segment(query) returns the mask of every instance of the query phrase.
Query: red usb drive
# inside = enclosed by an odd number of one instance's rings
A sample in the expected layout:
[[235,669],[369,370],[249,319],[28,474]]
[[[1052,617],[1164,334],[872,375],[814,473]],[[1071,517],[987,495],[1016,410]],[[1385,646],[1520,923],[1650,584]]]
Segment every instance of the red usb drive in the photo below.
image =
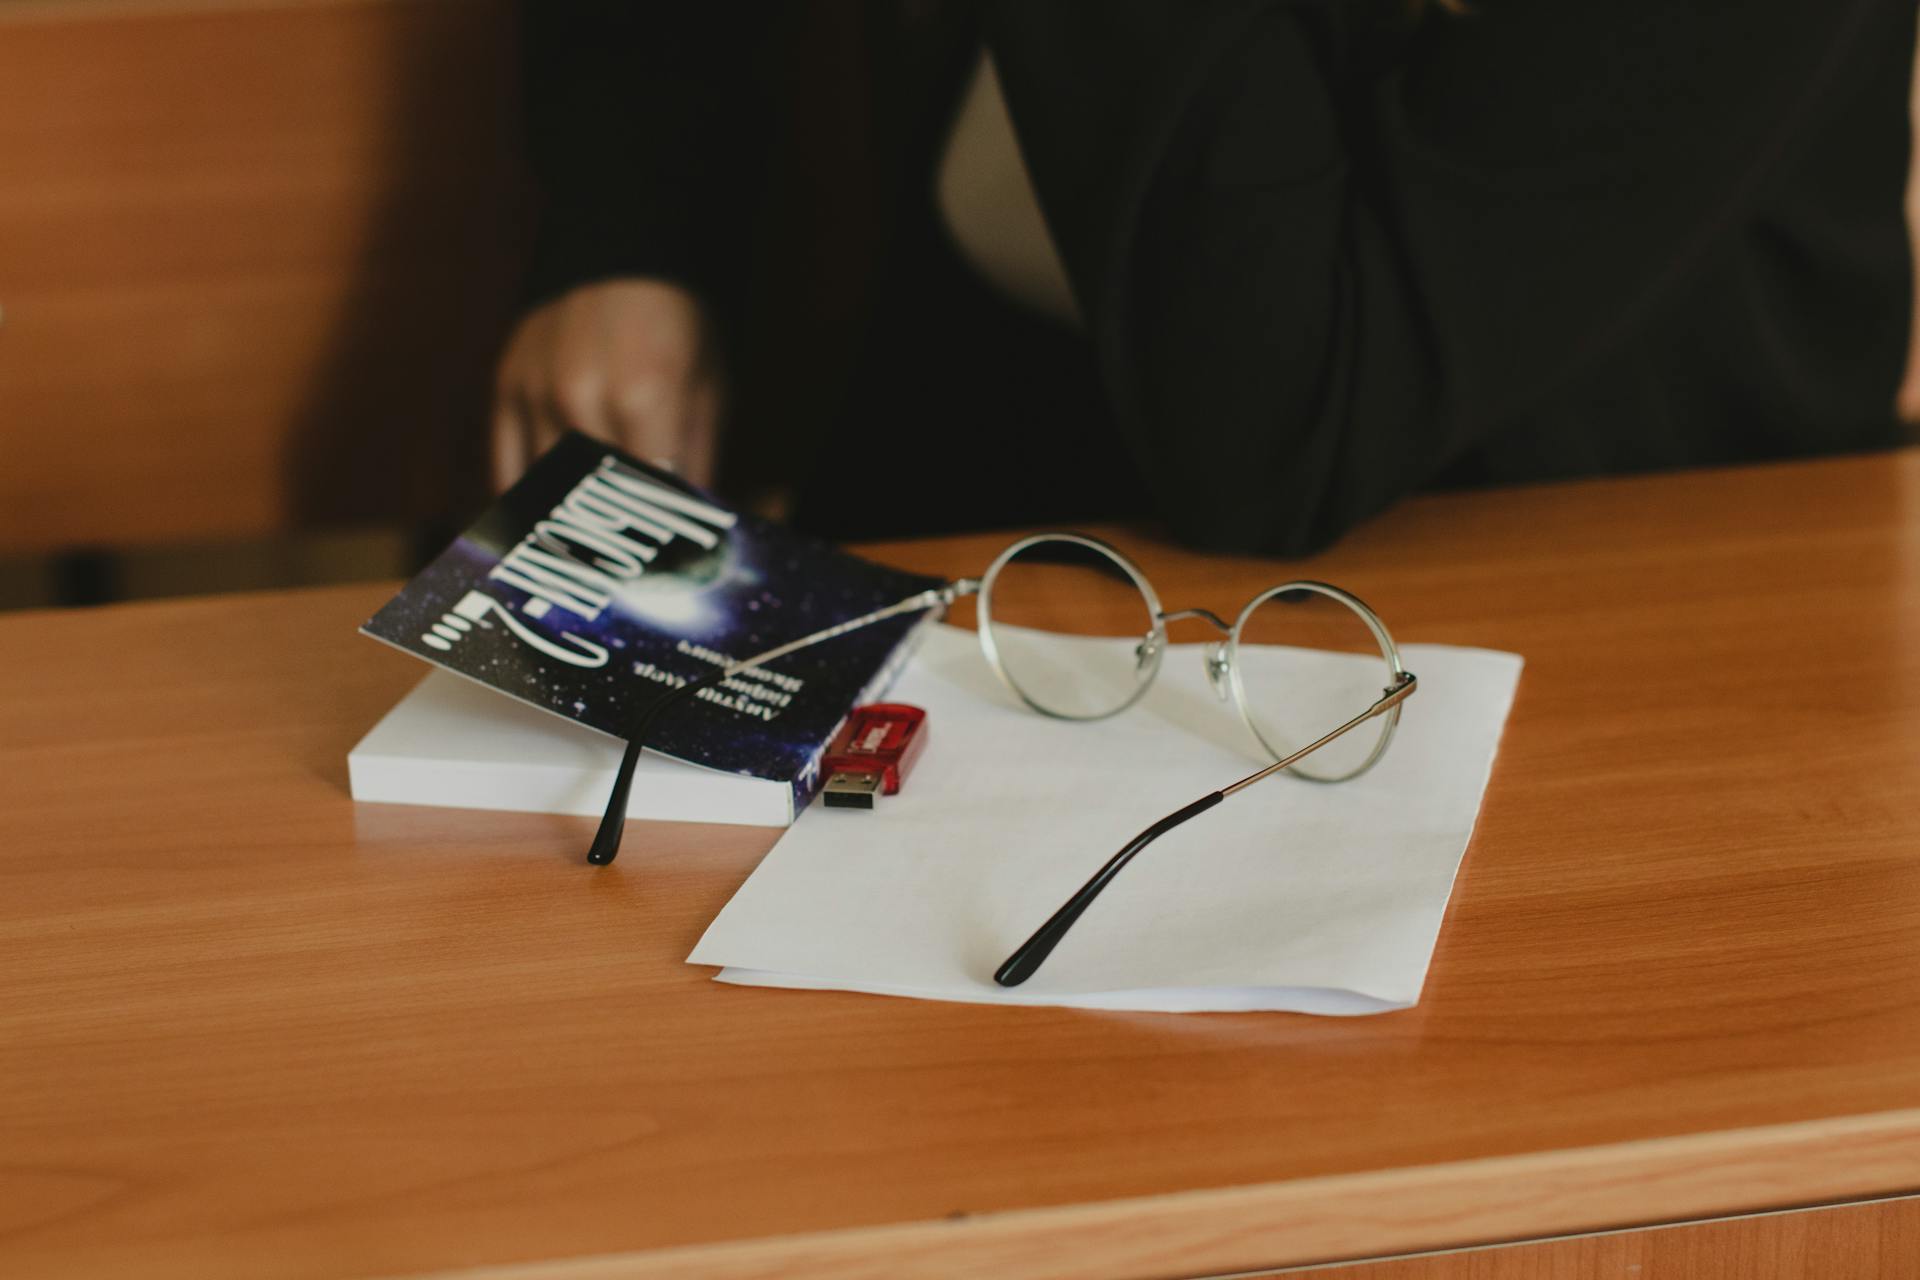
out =
[[826,779],[821,796],[827,806],[873,809],[876,795],[898,793],[905,776],[925,745],[925,711],[906,704],[879,703],[855,707],[825,753],[822,768]]

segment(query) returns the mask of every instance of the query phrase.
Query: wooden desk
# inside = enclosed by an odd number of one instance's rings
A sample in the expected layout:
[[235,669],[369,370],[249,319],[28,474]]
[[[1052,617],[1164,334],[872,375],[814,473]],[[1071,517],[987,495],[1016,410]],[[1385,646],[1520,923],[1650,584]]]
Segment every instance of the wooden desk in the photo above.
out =
[[[1121,1015],[722,987],[681,957],[771,841],[768,833],[712,827],[661,829],[604,872],[579,865],[586,820],[355,805],[346,796],[345,751],[421,670],[352,632],[385,593],[368,587],[0,619],[0,1275],[370,1276],[509,1265],[505,1276],[1171,1276],[1391,1254],[1920,1189],[1920,452],[1884,457],[1415,500],[1310,565],[1382,607],[1402,639],[1507,647],[1529,663],[1421,1006],[1379,1018]],[[1920,1249],[1920,1215],[1898,1203],[1720,1227],[1746,1242],[1793,1222],[1803,1249],[1821,1230],[1850,1239],[1850,1270],[1669,1270],[1666,1275],[1868,1274]],[[1122,537],[1171,599],[1226,608],[1288,570],[1264,561],[1201,558]],[[898,563],[940,572],[977,570],[1000,537],[881,548]],[[1459,1275],[1441,1262],[1386,1264],[1363,1275]],[[1649,1257],[1672,1233],[1617,1245]]]

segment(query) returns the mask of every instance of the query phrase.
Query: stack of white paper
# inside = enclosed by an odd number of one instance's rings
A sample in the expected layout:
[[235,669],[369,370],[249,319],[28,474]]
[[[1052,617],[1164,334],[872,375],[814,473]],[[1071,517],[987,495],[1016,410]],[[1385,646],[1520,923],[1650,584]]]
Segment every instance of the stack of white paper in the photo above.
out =
[[[448,671],[433,671],[387,713],[349,753],[350,790],[354,800],[598,816],[607,805],[625,745],[620,740]],[[789,783],[714,770],[643,751],[632,780],[627,811],[633,818],[785,827],[793,819],[794,789]]]
[[[1120,716],[1097,722],[1052,721],[1020,706],[995,680],[970,632],[934,627],[890,697],[926,708],[930,740],[905,789],[870,812],[813,807],[786,833],[703,936],[689,961],[724,966],[720,981],[960,1000],[1167,1011],[1280,1009],[1347,1015],[1405,1008],[1418,1000],[1457,868],[1469,838],[1522,665],[1517,655],[1419,644],[1401,651],[1419,681],[1388,755],[1362,778],[1330,785],[1277,776],[1239,793],[1148,846],[1099,898],[1034,977],[1013,990],[993,984],[996,967],[1115,851],[1152,822],[1266,763],[1249,732],[1206,683],[1198,645],[1172,646],[1148,696]],[[1312,658],[1286,649],[1241,650],[1250,681],[1279,688]]]

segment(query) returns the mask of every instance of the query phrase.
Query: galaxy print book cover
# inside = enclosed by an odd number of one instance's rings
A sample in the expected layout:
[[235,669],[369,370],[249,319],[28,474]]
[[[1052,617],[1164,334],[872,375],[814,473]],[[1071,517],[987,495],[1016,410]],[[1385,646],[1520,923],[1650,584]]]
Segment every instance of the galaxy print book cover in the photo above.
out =
[[[734,661],[937,586],[939,581],[876,565],[752,515],[732,511],[684,481],[584,436],[570,433],[535,463],[522,480],[360,629],[366,634],[546,710],[622,738],[642,710],[665,691]],[[657,724],[646,746],[689,763],[793,784],[796,810],[813,796],[822,748],[853,706],[878,695],[909,651],[922,615],[893,619],[822,643],[698,692]]]

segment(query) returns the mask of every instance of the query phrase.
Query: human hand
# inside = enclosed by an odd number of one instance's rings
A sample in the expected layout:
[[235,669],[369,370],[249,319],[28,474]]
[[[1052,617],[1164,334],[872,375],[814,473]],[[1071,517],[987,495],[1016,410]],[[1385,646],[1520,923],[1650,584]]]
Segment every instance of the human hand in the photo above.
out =
[[699,301],[685,289],[663,281],[634,278],[607,281],[575,288],[526,315],[512,334],[497,369],[492,429],[493,479],[504,490],[569,427],[670,468],[696,485],[710,485],[715,465],[719,389]]

